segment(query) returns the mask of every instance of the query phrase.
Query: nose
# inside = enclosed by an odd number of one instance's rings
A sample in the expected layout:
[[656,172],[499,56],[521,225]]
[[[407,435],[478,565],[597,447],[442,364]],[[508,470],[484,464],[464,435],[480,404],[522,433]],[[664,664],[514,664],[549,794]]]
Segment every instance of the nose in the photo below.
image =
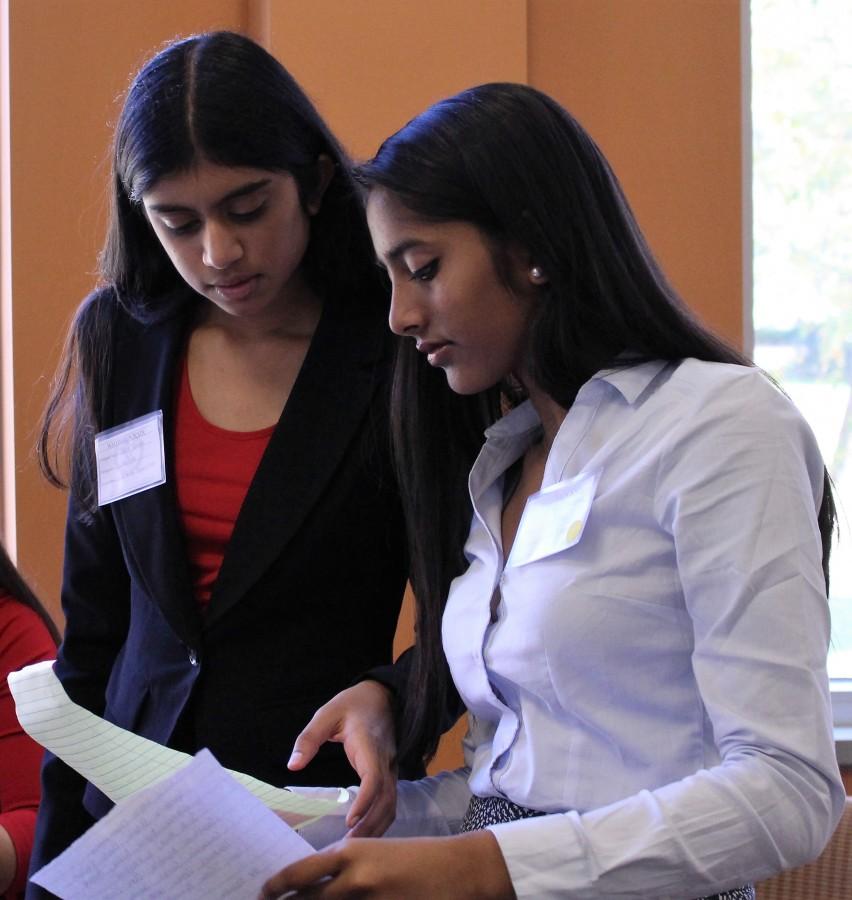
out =
[[424,321],[424,314],[422,306],[417,300],[414,292],[406,289],[406,286],[400,286],[394,283],[391,298],[391,303],[389,317],[389,327],[397,335],[415,337],[422,332]]
[[225,224],[214,221],[208,221],[205,225],[202,238],[203,243],[202,260],[204,265],[214,269],[222,270],[226,269],[241,258],[243,254],[243,247],[236,233]]

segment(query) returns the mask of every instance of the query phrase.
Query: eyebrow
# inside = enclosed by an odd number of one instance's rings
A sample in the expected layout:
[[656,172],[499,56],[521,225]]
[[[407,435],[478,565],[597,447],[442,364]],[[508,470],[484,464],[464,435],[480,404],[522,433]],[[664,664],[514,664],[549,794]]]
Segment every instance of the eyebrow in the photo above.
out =
[[[270,184],[271,179],[267,178],[248,183],[237,188],[229,192],[217,201],[214,205],[218,207],[224,205],[233,200],[254,193]],[[195,210],[191,207],[184,206],[177,204],[172,204],[164,203],[150,205],[149,210],[161,213],[190,212]]]
[[[386,256],[387,263],[392,263],[396,261],[409,250],[424,243],[424,241],[413,238],[409,238],[401,241],[392,247]],[[378,260],[379,265],[384,265],[381,259]]]

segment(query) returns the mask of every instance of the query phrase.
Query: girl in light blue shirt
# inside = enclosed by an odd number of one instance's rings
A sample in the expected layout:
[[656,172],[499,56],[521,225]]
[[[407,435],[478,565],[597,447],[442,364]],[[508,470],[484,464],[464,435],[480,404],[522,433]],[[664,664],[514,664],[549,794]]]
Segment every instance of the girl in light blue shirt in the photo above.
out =
[[[605,158],[575,120],[550,98],[524,85],[493,84],[476,87],[435,105],[390,138],[360,171],[374,247],[394,286],[389,325],[403,339],[395,376],[395,437],[412,543],[418,629],[400,733],[401,750],[435,746],[450,676],[470,715],[463,770],[401,785],[390,838],[348,841],[290,867],[266,883],[266,898],[290,889],[310,897],[741,898],[754,897],[752,883],[817,856],[843,812],[844,793],[834,753],[826,662],[829,633],[827,566],[834,516],[831,488],[812,432],[785,395],[760,371],[694,320],[659,271]],[[371,719],[360,700],[375,684],[359,687],[318,714],[310,741],[337,731],[366,775],[388,748],[339,724]]]

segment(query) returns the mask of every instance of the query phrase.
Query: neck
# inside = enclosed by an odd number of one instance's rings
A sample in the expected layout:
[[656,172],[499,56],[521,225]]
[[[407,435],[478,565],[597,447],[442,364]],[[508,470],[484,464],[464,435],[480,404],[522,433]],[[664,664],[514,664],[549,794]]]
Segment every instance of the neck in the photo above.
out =
[[513,373],[512,377],[520,384],[536,411],[542,424],[543,431],[542,446],[548,453],[558,431],[569,410],[557,403],[549,394],[539,387],[531,377]]
[[305,289],[289,292],[287,296],[257,315],[245,316],[232,315],[210,302],[202,305],[197,327],[215,329],[237,341],[252,341],[310,336],[314,333],[322,311],[322,302],[315,292]]
[[527,393],[542,423],[543,433],[542,443],[545,450],[549,452],[558,431],[567,414],[568,410],[561,406],[547,394],[533,385],[527,384]]

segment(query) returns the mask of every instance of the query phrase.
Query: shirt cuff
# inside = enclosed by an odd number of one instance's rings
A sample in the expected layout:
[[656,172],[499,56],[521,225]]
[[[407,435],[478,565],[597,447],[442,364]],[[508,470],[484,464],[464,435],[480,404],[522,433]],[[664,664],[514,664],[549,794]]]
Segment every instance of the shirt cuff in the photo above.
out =
[[589,849],[585,847],[579,828],[575,826],[576,813],[559,813],[488,826],[500,846],[518,900],[558,900],[568,895],[579,900],[595,895],[586,892],[594,880]]

